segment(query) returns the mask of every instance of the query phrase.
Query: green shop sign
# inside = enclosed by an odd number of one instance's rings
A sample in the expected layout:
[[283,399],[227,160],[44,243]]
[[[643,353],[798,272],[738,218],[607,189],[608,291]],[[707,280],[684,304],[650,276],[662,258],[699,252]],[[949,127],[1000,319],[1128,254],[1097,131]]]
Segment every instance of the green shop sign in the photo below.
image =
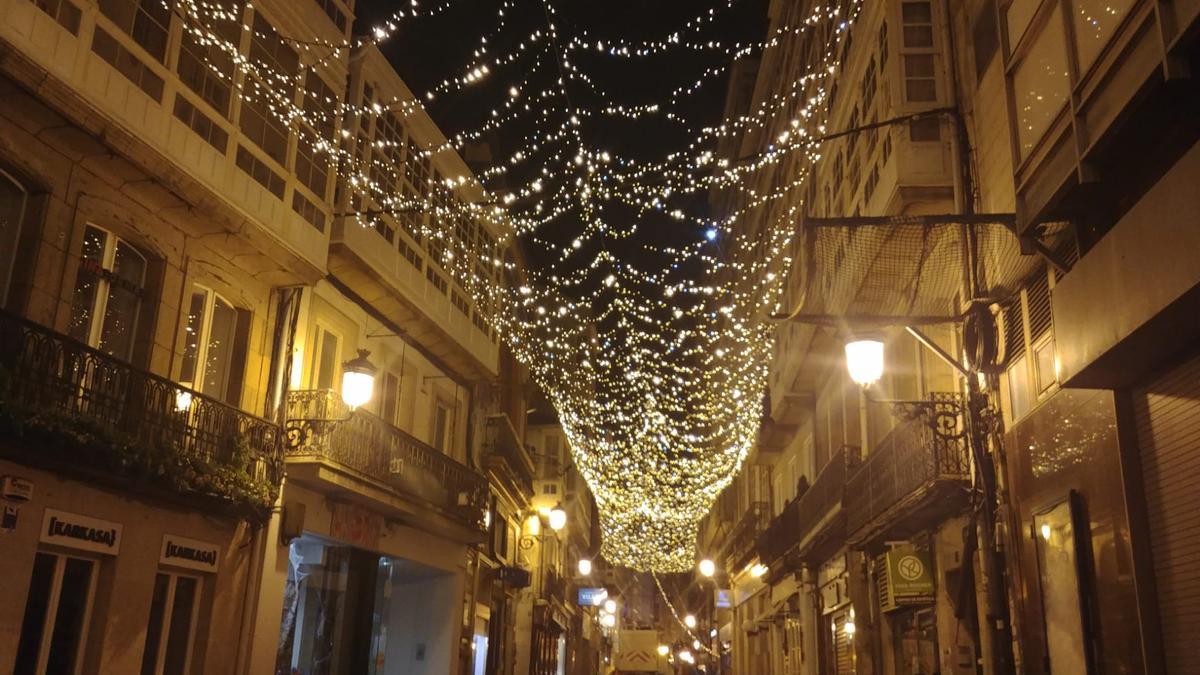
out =
[[879,589],[887,595],[881,599],[881,607],[886,610],[893,609],[905,605],[931,603],[934,598],[933,567],[928,550],[920,550],[910,545],[896,546],[881,557],[879,569],[886,577],[886,583]]

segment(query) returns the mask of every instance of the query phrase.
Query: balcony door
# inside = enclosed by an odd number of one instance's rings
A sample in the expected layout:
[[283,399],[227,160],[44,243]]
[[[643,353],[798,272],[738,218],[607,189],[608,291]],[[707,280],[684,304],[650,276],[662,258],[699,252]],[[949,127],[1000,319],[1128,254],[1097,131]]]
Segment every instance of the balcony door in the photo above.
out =
[[188,310],[180,383],[226,403],[237,405],[240,392],[240,371],[244,356],[244,341],[240,335],[241,321],[238,310],[229,302],[210,289],[197,285],[193,289]]
[[133,246],[106,230],[90,224],[86,226],[79,259],[68,329],[70,336],[114,357],[126,360],[131,358],[142,305],[147,268],[147,258]]
[[21,229],[28,200],[27,193],[21,184],[4,171],[0,169],[0,306],[6,306],[12,279],[12,270],[16,265]]
[[340,387],[341,348],[341,336],[322,324],[318,323],[315,328],[312,352],[313,356],[309,381],[311,389],[339,391]]

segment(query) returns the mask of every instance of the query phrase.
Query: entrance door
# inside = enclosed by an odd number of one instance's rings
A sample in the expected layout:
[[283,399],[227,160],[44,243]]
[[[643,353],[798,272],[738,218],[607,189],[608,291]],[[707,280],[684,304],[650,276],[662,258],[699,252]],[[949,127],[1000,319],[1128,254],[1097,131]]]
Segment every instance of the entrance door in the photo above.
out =
[[895,661],[895,672],[899,675],[932,675],[938,671],[936,616],[932,607],[898,609],[889,615],[893,631],[893,650]]

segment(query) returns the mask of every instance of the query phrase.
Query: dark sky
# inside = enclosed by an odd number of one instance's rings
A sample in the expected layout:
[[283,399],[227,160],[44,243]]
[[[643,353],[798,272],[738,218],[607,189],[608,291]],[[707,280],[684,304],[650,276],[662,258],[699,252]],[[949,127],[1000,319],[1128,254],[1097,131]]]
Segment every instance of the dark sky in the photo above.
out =
[[[714,9],[718,18],[690,35],[693,41],[747,42],[761,40],[766,24],[767,0],[698,0],[600,0],[552,0],[561,42],[586,33],[592,43],[596,39],[634,41],[657,40],[683,28],[690,19]],[[404,20],[398,32],[381,46],[405,81],[418,97],[443,80],[464,73],[482,36],[496,31],[498,2],[449,0],[449,9],[435,16]],[[728,57],[719,53],[699,53],[676,47],[662,54],[626,60],[590,53],[578,57],[579,67],[611,96],[610,102],[631,105],[661,102],[677,86],[695,81],[706,68],[728,65]],[[683,146],[695,134],[652,116],[635,122],[596,115],[587,118],[581,128],[585,144],[644,161],[658,159]],[[520,82],[533,64],[534,50],[519,62],[493,70],[487,80],[434,101],[427,109],[447,136],[478,128],[507,97],[510,85]],[[704,231],[654,214],[639,217],[628,208],[606,204],[605,217],[620,221],[639,221],[636,238],[595,243],[606,247],[621,259],[649,268],[661,266],[646,247],[700,240]],[[548,26],[544,0],[515,0],[502,31],[489,40],[489,57],[505,55],[532,31]],[[693,129],[719,120],[726,89],[725,75],[711,79],[677,109]],[[533,129],[534,114],[505,125],[487,139],[502,158],[523,147],[523,137]],[[359,6],[355,34],[367,33],[376,22],[408,4],[408,0],[364,0]],[[579,229],[569,215],[538,233],[538,239],[561,246],[573,240]],[[595,111],[606,102],[581,83],[568,82],[566,94],[572,107]],[[559,71],[547,51],[540,81],[530,83],[525,90],[549,88]],[[534,265],[545,266],[548,257],[536,241],[525,241],[525,248]],[[508,178],[514,185],[524,181],[543,164],[535,159]],[[707,212],[703,200],[695,198],[670,205],[697,214]],[[434,4],[426,0],[421,5],[427,11],[446,2]],[[555,115],[566,116],[558,110],[562,99],[555,99]]]

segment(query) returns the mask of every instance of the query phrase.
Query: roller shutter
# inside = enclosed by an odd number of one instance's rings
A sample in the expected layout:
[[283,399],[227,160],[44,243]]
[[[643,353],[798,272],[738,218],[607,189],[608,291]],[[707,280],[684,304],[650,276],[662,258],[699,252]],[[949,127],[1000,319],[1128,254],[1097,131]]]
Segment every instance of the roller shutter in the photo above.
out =
[[1133,399],[1144,485],[1150,545],[1153,558],[1167,672],[1190,672],[1196,665],[1196,636],[1200,634],[1200,545],[1200,354],[1181,365],[1136,388]]

